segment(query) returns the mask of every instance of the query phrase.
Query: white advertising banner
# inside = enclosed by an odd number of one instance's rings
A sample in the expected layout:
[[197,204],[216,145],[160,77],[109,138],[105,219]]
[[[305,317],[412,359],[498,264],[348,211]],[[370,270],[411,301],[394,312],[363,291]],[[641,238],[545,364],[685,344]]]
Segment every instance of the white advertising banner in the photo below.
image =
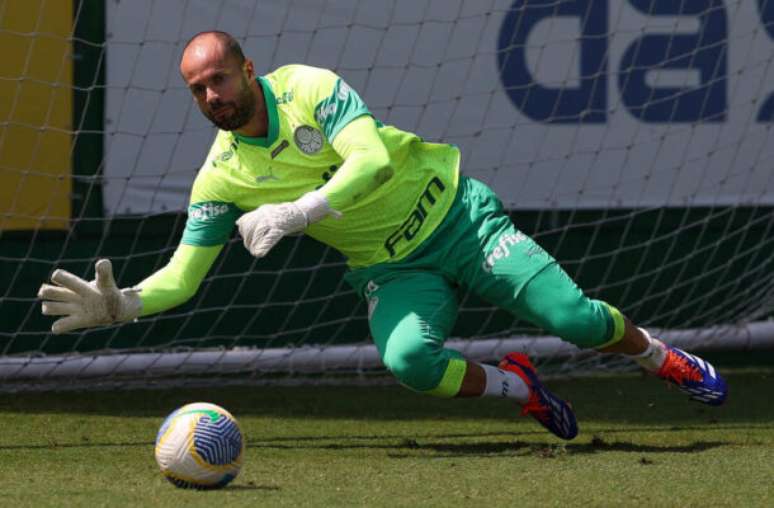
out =
[[227,30],[239,40],[261,74],[290,62],[332,68],[359,92],[378,119],[431,140],[458,144],[463,154],[462,172],[491,184],[510,209],[752,205],[774,206],[774,1],[579,0],[570,1],[393,0],[389,1],[323,0],[114,0],[107,3],[105,150],[104,201],[107,215],[130,215],[185,210],[191,184],[215,133],[193,102],[178,72],[179,55],[188,39],[200,30]]

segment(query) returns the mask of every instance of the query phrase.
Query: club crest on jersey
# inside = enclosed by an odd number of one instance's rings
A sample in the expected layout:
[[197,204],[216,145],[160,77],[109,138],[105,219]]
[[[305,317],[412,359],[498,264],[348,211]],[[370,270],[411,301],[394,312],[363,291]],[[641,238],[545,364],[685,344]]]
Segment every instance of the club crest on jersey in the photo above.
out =
[[238,141],[235,141],[230,144],[228,149],[220,154],[217,158],[219,161],[226,162],[233,157],[238,145]]
[[306,154],[309,155],[319,152],[322,148],[323,144],[322,134],[317,130],[307,125],[302,125],[295,129],[294,134],[294,140],[299,149]]

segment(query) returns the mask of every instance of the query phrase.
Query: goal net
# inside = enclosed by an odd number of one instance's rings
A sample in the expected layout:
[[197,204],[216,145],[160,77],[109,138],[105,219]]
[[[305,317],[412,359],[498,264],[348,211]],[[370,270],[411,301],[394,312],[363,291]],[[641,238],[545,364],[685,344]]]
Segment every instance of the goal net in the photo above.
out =
[[[74,0],[12,0],[0,3],[0,39],[6,58],[0,76],[0,376],[5,386],[58,386],[205,379],[264,381],[309,376],[321,381],[380,370],[379,358],[369,339],[366,307],[342,280],[346,267],[340,254],[303,236],[285,239],[264,259],[255,261],[233,237],[194,298],[181,307],[128,324],[57,336],[48,333],[52,319],[41,316],[35,292],[57,267],[91,280],[96,259],[111,258],[120,286],[133,285],[167,263],[181,236],[190,186],[215,134],[196,107],[177,71],[182,46],[196,32],[215,28],[233,33],[260,74],[291,62],[331,68],[360,93],[376,118],[434,141],[455,143],[463,153],[462,172],[492,185],[519,228],[544,246],[590,296],[611,302],[638,323],[669,341],[691,349],[774,348],[774,135],[774,1],[581,0],[390,0],[372,3],[352,0],[160,0],[93,2]],[[542,367],[563,375],[632,367],[625,359],[582,352],[469,294],[460,294],[460,314],[449,343],[474,358],[489,362],[513,348],[533,353]]]

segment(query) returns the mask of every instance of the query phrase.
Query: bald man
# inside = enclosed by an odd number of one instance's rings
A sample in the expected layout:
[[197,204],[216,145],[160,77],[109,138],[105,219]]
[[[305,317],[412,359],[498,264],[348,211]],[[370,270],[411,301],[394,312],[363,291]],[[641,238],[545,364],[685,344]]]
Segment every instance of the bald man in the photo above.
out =
[[184,49],[180,65],[180,71],[203,114],[220,130],[238,132],[241,136],[254,137],[266,136],[268,125],[268,118],[261,88],[255,78],[253,62],[245,58],[238,43],[226,34],[219,32],[206,32],[193,38]]
[[512,225],[496,195],[481,182],[459,175],[460,152],[454,145],[426,143],[420,137],[376,121],[359,95],[332,71],[301,65],[287,65],[263,76],[256,76],[254,65],[231,36],[222,32],[202,32],[191,39],[184,50],[179,69],[202,113],[220,129],[193,185],[186,226],[179,245],[168,264],[133,288],[117,289],[109,260],[97,260],[95,281],[87,282],[61,269],[52,273],[52,283],[42,285],[43,314],[63,316],[51,326],[54,333],[126,321],[173,308],[193,296],[236,226],[250,254],[263,258],[283,236],[302,232],[344,253],[351,270],[345,278],[368,303],[371,334],[384,364],[402,384],[414,390],[440,397],[490,396],[513,400],[558,438],[573,439],[578,430],[572,407],[543,386],[526,354],[508,353],[497,367],[465,359],[459,352],[443,347],[457,316],[457,289],[464,288],[582,348],[629,355],[649,371],[680,386],[692,399],[715,406],[724,402],[727,385],[709,363],[649,336],[608,303],[586,297],[548,253]]

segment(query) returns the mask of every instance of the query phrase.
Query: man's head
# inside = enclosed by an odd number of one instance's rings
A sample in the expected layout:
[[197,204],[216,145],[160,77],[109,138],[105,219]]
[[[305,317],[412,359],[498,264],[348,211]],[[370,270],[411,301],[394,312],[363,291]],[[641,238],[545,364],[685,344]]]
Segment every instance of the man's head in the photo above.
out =
[[253,62],[245,58],[237,41],[228,33],[216,31],[198,33],[189,41],[183,51],[180,66],[180,71],[201,111],[212,123],[222,130],[236,130],[246,125],[256,113],[257,97],[261,96],[256,84]]

